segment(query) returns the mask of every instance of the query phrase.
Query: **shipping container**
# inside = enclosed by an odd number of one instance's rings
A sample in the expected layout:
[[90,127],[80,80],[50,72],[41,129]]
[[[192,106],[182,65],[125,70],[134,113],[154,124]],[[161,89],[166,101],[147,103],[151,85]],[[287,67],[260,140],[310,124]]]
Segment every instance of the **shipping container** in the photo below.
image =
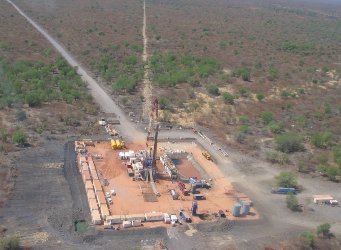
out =
[[102,191],[97,191],[96,194],[96,198],[99,205],[103,204],[107,204],[106,201],[104,194]]
[[98,191],[102,191],[103,192],[102,186],[99,180],[93,180],[94,191],[95,189],[96,193]]
[[164,219],[164,214],[160,212],[153,212],[149,213],[145,213],[145,217],[146,221],[163,221]]
[[85,182],[85,187],[86,191],[90,189],[93,190],[93,185],[91,181],[89,180]]
[[107,216],[111,215],[110,214],[109,210],[106,204],[100,204],[100,211],[103,219],[105,220]]
[[88,169],[87,171],[83,171],[82,176],[83,182],[86,183],[86,181],[90,181],[91,179],[90,173]]
[[90,199],[96,199],[95,193],[93,189],[88,189],[87,192],[87,198]]
[[128,228],[132,226],[131,222],[129,221],[123,221],[122,224],[123,229],[124,228]]
[[169,214],[165,213],[164,214],[164,223],[169,224],[171,223],[171,219]]
[[183,221],[184,220],[186,222],[190,223],[192,221],[190,217],[186,212],[182,211],[181,210],[179,214]]
[[92,210],[91,213],[92,223],[96,225],[98,225],[102,224],[102,222],[99,211],[97,210]]
[[92,199],[88,199],[90,211],[94,210],[98,210],[98,207],[96,199],[92,198],[94,199],[90,198]]
[[141,220],[134,220],[131,222],[133,227],[137,227],[142,226],[142,224]]
[[93,180],[99,180],[97,173],[97,171],[93,169],[94,170],[90,170],[90,173]]
[[137,220],[145,221],[145,214],[128,214],[130,215],[126,215],[126,220],[130,221]]
[[110,215],[112,216],[107,216],[106,218],[106,222],[112,224],[121,224],[122,222],[122,221],[126,220],[126,217],[123,215]]

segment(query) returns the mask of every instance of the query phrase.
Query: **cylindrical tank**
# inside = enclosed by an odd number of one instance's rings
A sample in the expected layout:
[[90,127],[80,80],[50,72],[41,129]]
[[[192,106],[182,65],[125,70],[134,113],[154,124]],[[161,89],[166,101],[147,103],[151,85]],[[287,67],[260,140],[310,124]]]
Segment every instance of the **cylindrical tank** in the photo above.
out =
[[192,215],[195,216],[197,212],[198,205],[197,202],[193,202],[192,205]]
[[242,215],[246,215],[249,214],[250,208],[250,204],[247,202],[243,203],[245,202],[243,202],[241,213]]
[[241,206],[243,206],[239,203],[236,203],[233,208],[233,212],[232,213],[234,217],[239,217],[240,215]]

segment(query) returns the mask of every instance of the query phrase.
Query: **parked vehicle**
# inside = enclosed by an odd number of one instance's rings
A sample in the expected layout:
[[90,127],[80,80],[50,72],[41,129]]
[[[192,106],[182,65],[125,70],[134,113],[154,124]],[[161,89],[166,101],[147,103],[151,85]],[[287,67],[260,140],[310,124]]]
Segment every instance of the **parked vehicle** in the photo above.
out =
[[171,223],[174,227],[175,223],[179,222],[178,221],[178,219],[176,215],[175,214],[171,214],[173,215],[170,215]]
[[107,198],[108,203],[111,205],[113,204],[113,202],[111,198]]
[[189,223],[192,222],[191,218],[189,216],[186,212],[182,211],[181,210],[179,214],[182,220]]
[[115,196],[116,194],[115,190],[113,189],[110,191],[112,196]]
[[173,200],[178,200],[179,199],[179,195],[176,191],[175,189],[171,189],[170,191],[171,197],[172,195]]
[[108,123],[106,121],[105,118],[101,118],[99,121],[99,125],[104,126]]
[[211,161],[212,159],[211,155],[206,151],[203,151],[202,154],[207,160]]
[[204,195],[200,194],[194,194],[193,197],[194,200],[205,200],[206,199]]
[[105,196],[106,198],[110,198],[111,196],[109,192],[105,192]]
[[297,192],[295,188],[277,187],[279,188],[273,188],[271,191],[271,193],[280,194],[287,194],[291,193],[296,194],[296,192]]

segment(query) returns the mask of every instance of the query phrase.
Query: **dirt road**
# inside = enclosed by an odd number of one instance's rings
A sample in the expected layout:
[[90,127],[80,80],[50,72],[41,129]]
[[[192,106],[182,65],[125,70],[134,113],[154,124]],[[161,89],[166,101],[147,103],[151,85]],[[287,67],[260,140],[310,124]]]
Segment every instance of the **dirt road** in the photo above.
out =
[[143,113],[143,117],[149,117],[151,111],[152,93],[152,86],[149,78],[150,76],[150,70],[148,66],[147,67],[148,59],[149,55],[147,50],[148,48],[148,38],[146,32],[147,27],[146,6],[145,0],[144,0],[143,5],[143,26],[142,30],[143,40],[143,51],[142,58],[145,65],[144,69],[143,88],[143,94],[145,101],[144,100]]
[[142,139],[143,137],[140,133],[136,133],[136,129],[132,123],[130,123],[122,111],[114,101],[110,97],[99,85],[88,73],[82,65],[77,61],[73,55],[72,55],[46,31],[28,16],[22,11],[11,1],[7,0],[21,15],[49,41],[53,46],[65,59],[71,66],[77,68],[77,73],[81,76],[82,80],[87,83],[91,93],[94,98],[99,105],[105,113],[115,113],[119,118],[122,124],[125,124],[119,129],[124,130],[126,136],[130,139]]
[[[173,248],[191,249],[194,243],[199,244],[197,248],[206,247],[208,243],[200,245],[199,241],[204,236],[213,240],[210,244],[217,244],[224,239],[226,244],[232,241],[236,244],[245,244],[245,241],[259,239],[274,235],[282,235],[289,230],[294,232],[303,228],[314,228],[320,223],[331,222],[333,232],[341,231],[340,208],[331,209],[324,207],[319,207],[315,208],[316,212],[297,214],[291,213],[285,206],[285,197],[276,195],[271,195],[269,191],[271,187],[273,176],[278,173],[281,169],[275,169],[267,163],[256,160],[240,154],[237,152],[229,152],[229,158],[224,157],[207,141],[190,131],[170,130],[172,131],[162,131],[159,137],[170,138],[181,138],[192,137],[212,154],[216,161],[227,177],[235,183],[236,187],[252,197],[258,210],[263,214],[264,219],[258,222],[258,226],[262,225],[262,232],[254,230],[257,226],[244,226],[236,227],[235,231],[231,233],[229,240],[224,236],[219,237],[215,234],[210,235],[206,233],[197,232],[192,238],[183,236],[180,231],[175,230],[168,232],[168,236]],[[73,67],[77,67],[77,73],[81,75],[82,79],[87,82],[92,95],[105,112],[110,113],[115,113],[119,118],[121,122],[119,129],[125,138],[143,140],[145,134],[139,130],[137,125],[131,123],[125,115],[110,97],[87,72],[77,60],[62,46],[51,36],[9,0],[6,0],[50,42]],[[310,196],[313,192],[331,192],[338,189],[333,183],[301,177],[299,181],[305,186],[306,190],[301,196],[304,200]],[[143,56],[145,61],[147,58],[146,16],[144,14],[144,25],[143,29],[144,39],[144,51]],[[188,242],[180,241],[187,246],[176,245],[171,239],[171,237],[188,239]]]

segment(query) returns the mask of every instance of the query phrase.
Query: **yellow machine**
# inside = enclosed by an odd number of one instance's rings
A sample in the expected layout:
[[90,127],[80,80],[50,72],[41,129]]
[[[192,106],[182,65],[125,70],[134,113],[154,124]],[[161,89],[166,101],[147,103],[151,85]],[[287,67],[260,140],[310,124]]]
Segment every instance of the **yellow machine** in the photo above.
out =
[[115,140],[111,140],[111,145],[112,149],[117,149],[117,145]]
[[211,156],[207,151],[203,151],[202,154],[206,159],[211,161],[212,160]]

